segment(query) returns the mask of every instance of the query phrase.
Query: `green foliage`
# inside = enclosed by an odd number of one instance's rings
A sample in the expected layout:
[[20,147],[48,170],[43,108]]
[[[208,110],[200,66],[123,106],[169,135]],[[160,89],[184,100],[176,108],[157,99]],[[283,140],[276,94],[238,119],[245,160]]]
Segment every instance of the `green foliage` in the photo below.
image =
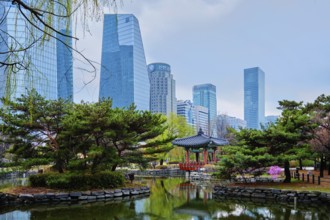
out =
[[264,168],[274,164],[275,162],[275,158],[267,152],[269,150],[265,147],[243,146],[228,146],[223,149],[224,155],[219,163],[220,167],[219,173],[221,178],[232,178],[238,175],[242,177],[249,175],[258,176],[262,174],[264,170]]
[[73,190],[84,189],[90,189],[113,188],[122,186],[124,183],[124,177],[122,173],[116,172],[105,171],[103,172],[97,173],[93,175],[92,174],[74,173],[50,173],[33,175],[29,177],[30,185],[33,187],[45,187],[57,189]]
[[2,132],[1,141],[12,146],[10,152],[15,155],[15,162],[21,163],[24,168],[44,164],[48,161],[61,173],[67,170],[90,170],[93,174],[108,169],[115,170],[118,165],[124,165],[130,163],[136,163],[143,167],[150,161],[155,159],[158,154],[169,151],[172,147],[169,143],[173,140],[173,135],[164,134],[167,128],[166,119],[162,114],[152,114],[148,111],[138,111],[134,105],[126,109],[112,108],[112,100],[103,100],[97,103],[83,103],[77,104],[66,102],[62,100],[46,100],[33,90],[14,101],[2,100],[7,106],[0,109],[0,119],[4,122],[1,124]]

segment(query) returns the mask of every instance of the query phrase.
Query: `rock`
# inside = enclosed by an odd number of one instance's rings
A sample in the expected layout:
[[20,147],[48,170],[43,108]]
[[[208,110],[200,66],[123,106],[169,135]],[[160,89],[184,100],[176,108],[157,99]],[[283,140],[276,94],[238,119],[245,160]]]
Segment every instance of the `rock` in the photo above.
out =
[[244,197],[250,197],[251,195],[251,193],[250,193],[245,192],[241,194],[243,198]]
[[37,200],[42,200],[47,198],[46,194],[34,194],[34,198]]
[[87,200],[96,200],[97,197],[95,196],[87,196]]
[[34,196],[31,194],[19,194],[19,198],[23,200],[34,200]]
[[90,195],[95,196],[99,196],[104,195],[104,191],[94,191],[90,193],[92,194]]
[[114,197],[122,197],[123,195],[123,193],[121,192],[115,192],[114,195]]
[[134,195],[138,195],[140,193],[138,191],[134,190],[129,192],[131,193],[129,194]]
[[96,199],[105,199],[105,195],[100,195],[96,197],[98,198]]
[[80,192],[82,193],[82,196],[87,196],[91,195],[91,192],[89,191]]
[[266,196],[266,194],[264,193],[253,193],[251,196],[251,197],[256,198],[265,198]]
[[124,196],[129,196],[130,195],[130,191],[126,190],[123,190],[122,192]]
[[88,198],[88,196],[84,196],[86,195],[78,197],[78,200],[87,200]]
[[57,193],[59,194],[55,194],[55,198],[61,199],[62,198],[68,198],[69,196],[69,194],[67,193]]
[[114,191],[112,190],[105,190],[105,192],[104,190],[105,194],[114,194]]
[[114,196],[114,194],[105,194],[105,198],[113,198]]
[[69,194],[71,198],[77,198],[83,195],[82,194],[81,192],[70,192],[70,194]]
[[122,192],[122,190],[120,189],[115,189],[114,192],[117,193]]
[[311,198],[318,197],[318,195],[314,193],[308,193],[310,194],[306,194],[306,196]]

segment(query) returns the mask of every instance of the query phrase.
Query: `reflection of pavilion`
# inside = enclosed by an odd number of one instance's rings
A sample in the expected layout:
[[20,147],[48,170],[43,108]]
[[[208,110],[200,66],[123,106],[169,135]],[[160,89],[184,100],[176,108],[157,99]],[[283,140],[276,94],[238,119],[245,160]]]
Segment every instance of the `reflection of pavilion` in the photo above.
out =
[[[197,135],[184,138],[177,139],[173,141],[173,145],[176,145],[180,147],[184,147],[186,151],[186,162],[180,164],[180,169],[188,171],[196,170],[202,167],[210,162],[216,162],[216,153],[218,146],[228,145],[228,140],[216,138],[205,135],[201,129],[200,129]],[[190,153],[195,153],[196,162],[189,161]],[[199,158],[201,152],[203,156],[203,161],[202,163]],[[212,159],[209,161],[209,157]]]
[[211,199],[212,195],[212,193],[204,190],[203,189],[200,185],[191,184],[190,182],[187,182],[179,184],[180,190],[185,190],[186,192],[187,202],[180,206],[174,209],[175,212],[181,214],[185,214],[197,217],[203,219],[207,219],[211,217],[213,213],[207,203],[207,199]]

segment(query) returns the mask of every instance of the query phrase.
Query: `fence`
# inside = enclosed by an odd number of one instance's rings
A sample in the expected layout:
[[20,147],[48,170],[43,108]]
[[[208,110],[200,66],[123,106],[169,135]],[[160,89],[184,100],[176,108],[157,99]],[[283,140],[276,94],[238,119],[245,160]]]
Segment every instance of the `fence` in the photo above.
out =
[[291,176],[296,179],[301,180],[304,182],[315,184],[321,185],[321,183],[323,183],[330,184],[330,179],[328,178],[324,178],[319,176],[319,175],[299,173],[293,171]]

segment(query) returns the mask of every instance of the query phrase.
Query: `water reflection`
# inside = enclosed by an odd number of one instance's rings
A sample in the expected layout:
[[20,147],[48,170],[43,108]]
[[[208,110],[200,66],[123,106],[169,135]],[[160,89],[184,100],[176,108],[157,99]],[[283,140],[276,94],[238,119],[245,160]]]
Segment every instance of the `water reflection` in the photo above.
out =
[[298,205],[296,209],[293,208],[293,204],[282,204],[275,202],[268,202],[261,200],[237,200],[225,198],[212,198],[212,187],[202,184],[186,182],[184,180],[176,178],[168,179],[141,179],[142,183],[147,184],[151,187],[151,193],[150,197],[145,198],[131,198],[127,197],[114,200],[90,203],[76,204],[39,205],[15,207],[0,207],[0,219],[68,219],[72,220],[81,219],[139,219],[148,220],[169,219],[192,220],[227,219],[231,220],[236,219],[281,219],[285,220],[316,219],[330,219],[330,215],[327,210],[327,206],[319,206],[315,207]]

